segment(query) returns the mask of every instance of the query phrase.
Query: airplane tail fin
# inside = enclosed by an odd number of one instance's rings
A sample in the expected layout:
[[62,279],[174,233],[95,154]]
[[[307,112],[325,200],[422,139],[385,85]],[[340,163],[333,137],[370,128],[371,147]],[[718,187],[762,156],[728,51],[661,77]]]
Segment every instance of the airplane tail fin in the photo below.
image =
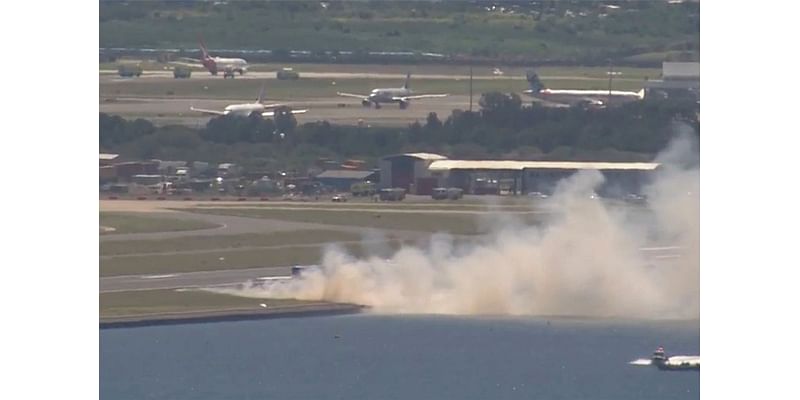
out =
[[543,84],[535,71],[532,70],[527,72],[526,76],[529,86],[529,90],[533,93],[537,93],[542,90],[546,88],[544,84]]
[[198,39],[200,47],[202,54],[203,59],[208,58],[209,58],[209,54],[206,46],[202,38],[203,37],[198,37]]
[[259,104],[263,102],[266,96],[265,95],[265,84],[262,84],[261,91],[260,89],[259,95],[256,101],[256,103],[260,103]]
[[404,89],[408,89],[409,88],[411,72],[407,73],[406,79],[403,86]]

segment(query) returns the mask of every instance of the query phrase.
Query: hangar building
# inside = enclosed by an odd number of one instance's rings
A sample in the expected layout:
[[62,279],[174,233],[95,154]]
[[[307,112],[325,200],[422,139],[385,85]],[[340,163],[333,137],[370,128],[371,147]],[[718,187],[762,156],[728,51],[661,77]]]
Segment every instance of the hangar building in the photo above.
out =
[[513,194],[524,194],[532,192],[552,193],[558,181],[582,170],[597,170],[605,176],[605,182],[599,190],[601,195],[622,195],[630,193],[639,193],[641,186],[649,180],[650,176],[658,167],[659,163],[625,162],[576,162],[554,161],[492,161],[470,160],[437,160],[430,163],[429,168],[431,175],[436,181],[436,186],[457,187],[463,189],[464,193],[479,194],[499,194],[503,191]]
[[430,195],[433,189],[437,184],[437,179],[433,177],[428,167],[434,162],[438,160],[446,160],[446,156],[430,153],[406,153],[401,154],[386,156],[380,160],[380,188],[402,188],[411,194]]
[[650,80],[645,83],[645,98],[652,96],[669,97],[678,97],[691,96],[699,101],[700,93],[700,62],[664,62],[662,65],[662,80]]

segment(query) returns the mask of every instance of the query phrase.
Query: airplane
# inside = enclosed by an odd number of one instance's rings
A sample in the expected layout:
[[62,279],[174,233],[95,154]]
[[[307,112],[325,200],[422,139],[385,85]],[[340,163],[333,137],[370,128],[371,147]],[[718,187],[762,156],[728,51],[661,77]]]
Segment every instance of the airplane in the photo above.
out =
[[604,107],[609,100],[614,101],[628,101],[643,100],[645,93],[643,89],[638,92],[629,91],[607,90],[589,90],[567,89],[550,89],[545,87],[536,73],[529,73],[527,77],[529,84],[529,89],[522,92],[535,98],[562,106],[585,105],[593,107]]
[[[234,104],[226,106],[223,111],[196,108],[190,105],[190,110],[206,114],[223,116],[225,115],[248,116],[255,112],[260,113],[262,117],[275,117],[275,108],[286,107],[286,105],[277,103],[273,104],[264,104],[263,102],[265,94],[265,88],[262,84],[261,92],[255,102],[242,104]],[[288,113],[293,114],[299,114],[306,113],[308,109],[300,109],[298,110],[289,110]]]
[[409,87],[409,82],[411,74],[408,73],[404,85],[400,88],[379,88],[373,89],[369,95],[353,94],[349,93],[337,92],[338,96],[358,98],[362,100],[362,105],[368,107],[374,104],[376,109],[381,108],[380,103],[399,103],[400,110],[408,107],[410,100],[415,99],[446,97],[449,94],[428,94],[414,95],[412,91]]
[[216,76],[219,71],[223,71],[223,77],[225,78],[229,77],[234,78],[234,74],[237,72],[241,75],[247,72],[248,65],[246,60],[239,58],[231,58],[211,57],[208,52],[207,48],[202,40],[200,40],[200,48],[202,52],[202,60],[200,60],[202,64],[212,75]]

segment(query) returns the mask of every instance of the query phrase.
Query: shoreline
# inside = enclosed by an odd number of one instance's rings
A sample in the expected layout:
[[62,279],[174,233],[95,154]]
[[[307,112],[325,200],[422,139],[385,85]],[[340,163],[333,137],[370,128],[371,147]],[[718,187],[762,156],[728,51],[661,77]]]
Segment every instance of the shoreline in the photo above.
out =
[[208,311],[183,312],[126,316],[100,318],[99,325],[100,330],[108,329],[131,328],[157,326],[208,323],[242,321],[285,318],[290,318],[343,315],[360,313],[367,307],[361,305],[341,303],[331,303],[329,304],[320,304],[284,307],[272,309],[235,309]]

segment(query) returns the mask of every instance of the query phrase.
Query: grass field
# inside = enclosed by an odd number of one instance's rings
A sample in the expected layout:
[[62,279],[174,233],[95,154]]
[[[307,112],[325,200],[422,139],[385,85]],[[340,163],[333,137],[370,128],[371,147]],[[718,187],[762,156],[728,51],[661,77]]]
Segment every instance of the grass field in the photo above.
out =
[[100,256],[127,255],[141,253],[159,253],[191,251],[195,250],[208,251],[216,249],[223,250],[246,247],[289,246],[293,245],[316,244],[340,241],[356,241],[361,239],[360,235],[354,233],[330,230],[299,230],[293,231],[262,234],[223,235],[207,236],[192,236],[170,239],[144,240],[105,241],[100,243]]
[[[327,210],[294,210],[261,208],[257,209],[195,208],[190,212],[262,218],[301,222],[312,222],[326,224],[417,231],[433,233],[438,232],[466,235],[478,234],[488,232],[493,223],[500,220],[497,216],[490,214],[462,214],[394,212],[366,211],[345,210],[332,212]],[[503,217],[527,223],[534,223],[542,220],[543,216],[539,214],[521,214],[507,213]]]
[[182,313],[191,312],[251,309],[256,310],[263,309],[259,304],[266,304],[268,308],[302,305],[310,302],[295,300],[263,299],[252,299],[228,295],[199,291],[150,290],[146,291],[139,291],[104,293],[99,294],[100,318],[149,315],[167,313]]
[[[321,259],[325,245],[310,244],[266,249],[254,249],[238,250],[222,249],[208,252],[183,254],[129,256],[104,258],[100,259],[100,277],[125,275],[175,273],[278,266],[318,263]],[[361,244],[347,244],[341,246],[355,256],[367,255],[398,248],[400,243],[396,241],[391,242],[373,243],[365,247]]]
[[145,216],[133,213],[100,212],[100,226],[114,228],[114,231],[106,231],[104,234],[139,233],[156,232],[179,231],[206,229],[218,227],[219,225],[197,220],[180,219],[165,217],[161,217]]
[[461,1],[435,2],[382,2],[377,8],[373,2],[193,2],[186,4],[139,2],[100,2],[100,47],[139,47],[196,49],[198,36],[203,35],[211,49],[277,49],[372,51],[424,51],[451,54],[470,54],[483,57],[507,56],[546,60],[601,60],[619,55],[621,48],[633,52],[646,52],[675,47],[699,48],[699,5],[692,2],[676,5],[659,2],[625,2],[621,10],[612,13],[593,2],[540,2],[487,9],[485,4]]

